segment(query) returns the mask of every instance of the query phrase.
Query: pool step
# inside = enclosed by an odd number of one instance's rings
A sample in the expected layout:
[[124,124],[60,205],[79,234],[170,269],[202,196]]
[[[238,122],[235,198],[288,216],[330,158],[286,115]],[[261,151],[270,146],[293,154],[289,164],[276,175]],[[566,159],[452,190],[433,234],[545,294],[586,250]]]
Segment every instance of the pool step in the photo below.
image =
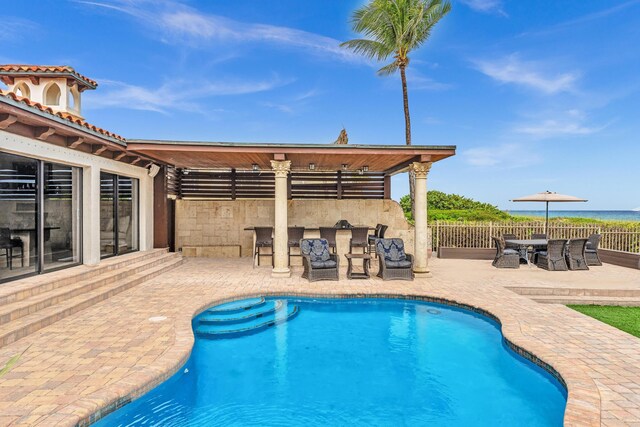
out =
[[201,322],[202,319],[198,319],[198,325],[195,332],[198,337],[208,339],[231,338],[236,336],[259,332],[273,326],[281,324],[295,317],[299,311],[299,307],[292,304],[285,304],[280,300],[266,302],[264,305],[270,308],[269,303],[273,302],[274,311],[269,311],[259,316],[247,316],[242,319],[237,317],[238,322],[229,324],[225,322],[211,323],[211,316],[204,316],[208,319],[206,323]]
[[282,309],[284,303],[280,300],[274,300],[245,310],[241,312],[234,312],[230,313],[226,312],[213,312],[209,311],[199,319],[199,323],[205,325],[226,325],[246,322],[253,319],[270,315]]
[[240,313],[244,311],[253,309],[262,306],[266,303],[265,299],[262,297],[257,297],[259,298],[254,298],[235,301],[223,304],[212,308],[206,311],[207,313],[214,314],[227,314]]

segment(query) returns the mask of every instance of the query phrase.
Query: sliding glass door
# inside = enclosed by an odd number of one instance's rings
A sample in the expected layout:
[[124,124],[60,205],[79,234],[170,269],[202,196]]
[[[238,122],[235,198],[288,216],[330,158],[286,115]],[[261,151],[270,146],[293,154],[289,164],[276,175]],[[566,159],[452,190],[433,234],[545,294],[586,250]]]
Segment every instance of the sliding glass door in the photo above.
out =
[[81,260],[81,169],[74,167],[0,152],[0,282],[28,275],[79,264]]
[[101,186],[100,233],[101,237],[100,242],[101,254],[102,258],[138,250],[139,231],[138,196],[138,180],[101,171]]

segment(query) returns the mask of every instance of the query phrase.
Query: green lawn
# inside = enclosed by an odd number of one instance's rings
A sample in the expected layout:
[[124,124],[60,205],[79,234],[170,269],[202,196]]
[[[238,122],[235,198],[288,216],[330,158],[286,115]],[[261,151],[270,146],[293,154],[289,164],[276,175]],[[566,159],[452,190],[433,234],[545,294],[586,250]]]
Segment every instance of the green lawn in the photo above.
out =
[[640,338],[640,307],[605,306],[587,305],[569,305],[570,308],[608,324],[633,335]]

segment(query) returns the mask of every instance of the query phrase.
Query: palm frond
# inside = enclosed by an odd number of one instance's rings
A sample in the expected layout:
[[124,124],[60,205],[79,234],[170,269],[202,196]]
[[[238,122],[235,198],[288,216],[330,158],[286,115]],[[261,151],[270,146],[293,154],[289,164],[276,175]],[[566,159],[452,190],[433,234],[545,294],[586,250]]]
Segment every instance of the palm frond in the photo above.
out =
[[387,76],[395,73],[399,68],[397,61],[393,61],[393,62],[381,68],[377,71],[377,74],[381,76]]
[[394,51],[384,44],[374,40],[364,39],[354,39],[340,44],[341,47],[345,47],[352,50],[356,53],[361,54],[370,59],[374,59],[380,61],[385,59],[394,52]]

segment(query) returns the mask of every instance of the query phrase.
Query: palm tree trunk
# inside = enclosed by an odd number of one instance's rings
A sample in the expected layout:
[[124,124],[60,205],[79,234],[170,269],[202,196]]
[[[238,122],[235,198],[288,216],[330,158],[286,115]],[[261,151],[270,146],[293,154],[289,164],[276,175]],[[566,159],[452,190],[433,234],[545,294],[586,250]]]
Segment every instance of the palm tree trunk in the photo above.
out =
[[[406,145],[411,145],[411,127],[409,107],[406,74],[406,64],[400,64],[399,66],[402,84],[405,121],[405,129]],[[409,177],[410,197],[412,217],[415,219],[415,208],[414,204],[415,188],[414,174],[411,170],[408,175]]]

